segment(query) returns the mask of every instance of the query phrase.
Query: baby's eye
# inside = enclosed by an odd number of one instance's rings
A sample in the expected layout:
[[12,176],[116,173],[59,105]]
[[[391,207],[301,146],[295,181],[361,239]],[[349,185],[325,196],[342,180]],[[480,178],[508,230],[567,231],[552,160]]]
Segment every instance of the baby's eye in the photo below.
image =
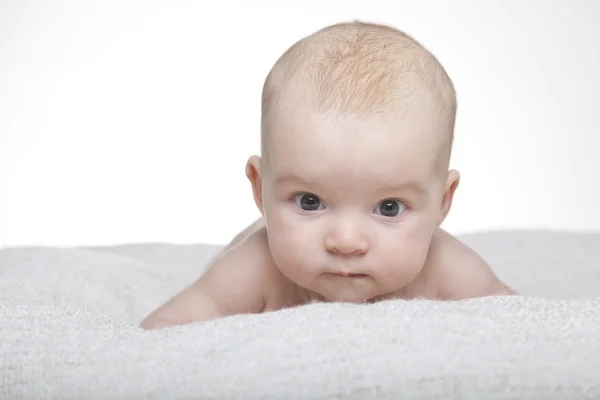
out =
[[322,202],[316,195],[309,193],[301,193],[293,196],[294,201],[298,207],[305,211],[317,211],[322,206]]
[[406,207],[402,202],[396,200],[390,199],[386,199],[377,206],[374,211],[375,213],[386,217],[396,217],[404,211]]

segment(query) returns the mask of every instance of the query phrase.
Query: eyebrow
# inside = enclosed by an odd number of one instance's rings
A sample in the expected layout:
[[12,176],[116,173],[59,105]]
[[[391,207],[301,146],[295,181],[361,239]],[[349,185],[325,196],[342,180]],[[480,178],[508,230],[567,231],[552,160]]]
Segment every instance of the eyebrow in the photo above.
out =
[[309,179],[303,178],[297,175],[288,173],[284,173],[286,174],[280,174],[275,177],[275,182],[278,183],[313,183],[316,181]]
[[388,193],[409,193],[417,199],[422,199],[427,197],[428,191],[422,185],[417,182],[413,181],[409,181],[396,184],[392,183],[388,185],[382,185],[376,192],[381,194],[382,198]]
[[276,176],[274,180],[275,184],[295,184],[316,186],[320,186],[320,185],[317,179],[311,179],[308,177],[304,178],[294,174],[282,174]]
[[427,194],[427,190],[420,184],[416,182],[412,181],[409,181],[398,184],[392,184],[387,186],[383,186],[382,190],[387,191],[406,191],[415,192],[421,195]]
[[[410,192],[419,196],[419,197],[427,195],[428,192],[424,186],[414,181],[407,181],[407,182],[384,184],[375,191],[380,192]],[[294,174],[283,174],[275,177],[275,182],[279,184],[287,184],[294,183],[307,185],[322,186],[317,179],[307,179]]]

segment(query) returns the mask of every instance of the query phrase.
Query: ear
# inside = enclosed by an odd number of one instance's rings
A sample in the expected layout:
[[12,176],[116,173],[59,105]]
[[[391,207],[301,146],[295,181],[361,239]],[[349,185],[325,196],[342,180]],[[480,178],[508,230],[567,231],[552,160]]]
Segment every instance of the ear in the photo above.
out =
[[246,166],[246,175],[250,182],[252,186],[253,194],[255,202],[262,215],[264,215],[263,208],[262,188],[261,167],[261,160],[259,156],[253,155],[248,159]]
[[450,170],[447,175],[447,179],[445,185],[445,189],[444,194],[442,200],[441,208],[440,217],[438,221],[438,227],[445,220],[451,208],[454,195],[456,189],[459,183],[460,179],[460,175],[458,171],[454,170]]

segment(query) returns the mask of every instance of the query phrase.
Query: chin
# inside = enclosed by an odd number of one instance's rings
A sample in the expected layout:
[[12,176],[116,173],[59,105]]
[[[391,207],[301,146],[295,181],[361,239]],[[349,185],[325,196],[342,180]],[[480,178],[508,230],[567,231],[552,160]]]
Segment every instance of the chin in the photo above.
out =
[[324,292],[318,293],[329,302],[354,303],[355,304],[366,303],[374,296],[366,295],[357,290],[355,291],[344,291]]

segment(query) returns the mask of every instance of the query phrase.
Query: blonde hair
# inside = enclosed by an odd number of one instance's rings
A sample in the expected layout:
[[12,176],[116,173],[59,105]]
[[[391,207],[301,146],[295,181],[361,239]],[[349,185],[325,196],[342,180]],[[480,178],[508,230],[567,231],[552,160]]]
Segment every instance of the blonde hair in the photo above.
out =
[[286,89],[293,88],[314,111],[323,112],[334,109],[363,116],[368,116],[391,108],[416,96],[426,96],[432,102],[432,112],[447,119],[448,131],[440,137],[439,143],[444,165],[448,164],[452,143],[457,105],[454,85],[443,67],[433,55],[411,36],[391,26],[357,21],[352,21],[327,26],[296,42],[278,59],[267,76],[263,86],[261,128],[264,148],[268,117],[286,95]]

